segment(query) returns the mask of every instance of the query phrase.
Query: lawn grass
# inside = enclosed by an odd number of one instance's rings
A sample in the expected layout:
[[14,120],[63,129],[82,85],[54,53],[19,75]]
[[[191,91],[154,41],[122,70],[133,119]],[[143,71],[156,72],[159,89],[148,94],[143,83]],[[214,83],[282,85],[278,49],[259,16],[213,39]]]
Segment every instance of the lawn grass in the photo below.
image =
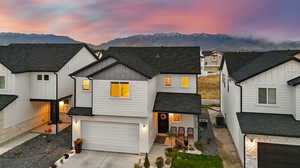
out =
[[219,75],[210,75],[208,76],[203,76],[199,77],[198,82],[198,93],[200,93],[203,99],[219,99]]
[[184,153],[180,152],[177,152],[173,154],[173,161],[172,168],[223,168],[223,165],[222,160],[219,156],[201,155]]

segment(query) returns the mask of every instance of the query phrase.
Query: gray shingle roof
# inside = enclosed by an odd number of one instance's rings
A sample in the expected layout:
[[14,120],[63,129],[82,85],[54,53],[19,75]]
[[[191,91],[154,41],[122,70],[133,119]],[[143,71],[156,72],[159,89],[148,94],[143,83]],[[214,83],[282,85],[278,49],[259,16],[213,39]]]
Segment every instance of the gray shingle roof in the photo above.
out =
[[86,116],[90,116],[94,115],[92,113],[92,108],[84,107],[72,107],[68,113],[68,115],[73,115]]
[[11,103],[17,99],[19,97],[16,95],[8,95],[0,94],[0,111],[4,109],[6,107]]
[[224,52],[222,63],[221,66],[222,69],[225,60],[228,69],[229,75],[237,82],[241,82],[258,74],[266,71],[281,64],[293,59],[297,60],[294,56],[295,54],[300,52],[300,51],[297,51],[288,50],[284,51],[279,51],[257,52]]
[[300,76],[299,76],[295,78],[290,80],[287,82],[289,84],[287,85],[296,86],[300,84]]
[[156,96],[153,112],[164,112],[177,113],[196,114],[200,114],[201,112],[201,96],[197,94],[181,93],[172,93],[162,92],[158,92]]
[[103,53],[103,58],[108,57],[112,57],[116,59],[121,63],[138,72],[149,78],[150,78],[160,73],[167,73],[190,74],[197,74],[201,73],[200,69],[200,47],[111,47]]
[[282,114],[273,114],[259,113],[244,112],[240,113],[237,113],[237,115],[239,123],[242,133],[247,134],[269,135],[276,136],[298,137],[300,137],[300,121],[296,121],[292,115]]
[[81,44],[76,44],[12,44],[8,46],[0,48],[0,63],[1,63],[14,73],[31,72],[57,72],[74,56],[85,46],[89,51],[89,48],[85,44]]

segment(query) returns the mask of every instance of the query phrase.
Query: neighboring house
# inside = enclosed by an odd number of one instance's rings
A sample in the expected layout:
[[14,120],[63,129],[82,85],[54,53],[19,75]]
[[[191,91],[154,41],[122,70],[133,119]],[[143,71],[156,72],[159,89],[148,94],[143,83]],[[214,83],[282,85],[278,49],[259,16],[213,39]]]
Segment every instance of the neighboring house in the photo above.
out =
[[229,130],[231,134],[240,157],[246,168],[259,168],[282,167],[294,168],[299,167],[300,163],[299,157],[300,153],[300,58],[300,51],[272,51],[268,52],[229,52],[224,54],[221,69],[221,81],[220,85],[221,91],[221,111],[225,118]]
[[219,72],[219,68],[222,60],[222,57],[223,53],[216,51],[202,51],[201,54],[201,58],[202,58],[201,62],[202,62],[201,66],[202,70],[201,75],[204,75],[215,74]]
[[56,124],[60,119],[60,112],[67,112],[68,108],[72,105],[73,80],[67,75],[98,59],[89,49],[86,45],[82,44],[10,44],[12,45],[0,47],[0,143],[41,125],[45,123]]
[[93,150],[133,153],[137,154],[149,152],[158,133],[167,133],[171,126],[189,128],[194,128],[194,138],[198,140],[198,123],[201,107],[201,102],[200,95],[197,94],[197,75],[200,74],[200,47],[112,47],[104,51],[101,60],[93,63],[71,74],[75,81],[75,100],[74,107],[70,111],[73,121],[73,140],[79,138],[83,138],[83,148]]

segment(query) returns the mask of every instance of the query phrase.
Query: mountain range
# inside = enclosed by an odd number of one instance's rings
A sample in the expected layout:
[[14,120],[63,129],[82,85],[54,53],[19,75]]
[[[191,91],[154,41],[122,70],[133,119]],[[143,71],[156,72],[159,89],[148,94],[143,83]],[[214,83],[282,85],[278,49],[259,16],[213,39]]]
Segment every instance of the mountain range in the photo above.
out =
[[[90,45],[91,47],[99,49],[105,49],[111,46],[199,46],[205,50],[214,50],[229,51],[238,50],[249,51],[254,50],[258,51],[267,50],[287,50],[300,49],[300,41],[295,41],[273,42],[268,40],[246,37],[239,37],[223,34],[212,34],[198,33],[192,34],[170,33],[158,33],[154,34],[135,35],[123,38],[118,38],[99,45]],[[33,34],[11,33],[0,33],[0,45],[7,45],[11,43],[76,43],[81,42],[66,36],[59,36],[51,34]]]

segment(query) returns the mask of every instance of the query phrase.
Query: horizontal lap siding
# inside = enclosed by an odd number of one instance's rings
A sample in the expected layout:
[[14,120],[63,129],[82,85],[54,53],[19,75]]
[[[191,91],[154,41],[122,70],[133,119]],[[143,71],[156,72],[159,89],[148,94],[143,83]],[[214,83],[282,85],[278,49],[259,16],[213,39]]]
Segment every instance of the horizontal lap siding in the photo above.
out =
[[[87,78],[76,77],[76,107],[91,107],[92,91],[90,90],[83,90],[82,87],[82,81],[85,80],[90,80]],[[92,85],[92,81],[90,81],[90,85]]]
[[147,100],[145,92],[147,89],[147,81],[129,81],[130,93],[129,92],[130,96],[129,98],[119,98],[111,97],[110,94],[110,85],[111,81],[107,80],[94,80],[93,83],[94,88],[93,93],[93,114],[98,115],[110,115],[125,116],[134,117],[132,116],[144,117],[148,116],[147,105]]
[[[293,93],[294,89],[288,85],[287,86],[287,81],[294,78],[300,74],[300,64],[295,61],[290,61],[277,67],[269,70],[254,77],[242,82],[243,88],[243,111],[252,112],[274,113],[283,114],[294,114],[293,109],[295,109],[293,101],[294,101]],[[276,88],[277,92],[277,105],[266,106],[262,105],[258,105],[257,101],[258,97],[258,87],[267,88]]]

